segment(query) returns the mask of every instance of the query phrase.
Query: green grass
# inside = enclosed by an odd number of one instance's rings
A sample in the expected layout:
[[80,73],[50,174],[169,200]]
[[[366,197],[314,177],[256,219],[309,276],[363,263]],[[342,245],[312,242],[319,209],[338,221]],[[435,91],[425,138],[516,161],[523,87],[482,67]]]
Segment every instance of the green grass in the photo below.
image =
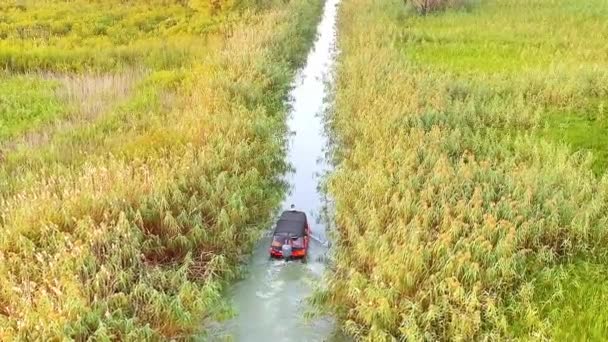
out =
[[591,108],[586,111],[565,111],[550,113],[546,115],[546,128],[541,132],[542,136],[555,141],[568,143],[574,151],[579,151],[583,153],[590,152],[593,154],[593,163],[592,167],[595,174],[599,176],[603,174],[608,167],[608,120],[603,116],[594,115],[595,111]]
[[[402,19],[409,29],[405,38],[404,51],[409,59],[432,69],[454,74],[490,86],[498,80],[537,78],[542,74],[547,81],[559,77],[571,77],[583,73],[600,73],[608,71],[608,47],[605,43],[605,33],[608,29],[608,3],[600,0],[584,1],[555,0],[531,3],[518,0],[479,1],[470,11],[454,10],[425,17]],[[599,90],[601,98],[592,93],[582,94],[569,103],[547,101],[540,109],[545,114],[540,117],[539,127],[548,128],[539,135],[556,142],[568,144],[574,151],[593,152],[593,170],[599,176],[607,170],[608,144],[605,117],[596,118],[598,103],[608,100],[605,91]],[[573,82],[563,79],[560,86],[570,87]]]
[[[51,139],[43,144],[23,144],[5,153],[3,166],[0,171],[5,181],[0,181],[0,191],[3,184],[9,183],[8,179],[15,175],[24,172],[24,168],[31,172],[52,166],[73,167],[81,166],[90,156],[110,153],[127,157],[145,157],[154,146],[167,143],[168,136],[162,133],[162,127],[168,127],[160,121],[168,116],[172,106],[178,104],[171,102],[187,74],[183,71],[174,70],[170,71],[158,71],[150,73],[137,83],[128,98],[122,103],[116,104],[100,116],[89,122],[85,121],[76,122],[67,129],[60,130],[54,133]],[[171,137],[177,144],[181,137]],[[17,182],[13,181],[11,186],[15,187]],[[39,128],[44,132],[46,128],[43,126]],[[3,194],[7,194],[8,190],[4,188]],[[152,135],[150,131],[159,132]]]
[[56,81],[46,80],[33,76],[8,76],[0,74],[0,142],[5,141],[57,119],[65,113],[65,104],[57,97],[57,88],[61,86]]
[[407,34],[407,54],[414,60],[443,70],[465,74],[481,74],[490,75],[512,73],[519,73],[532,70],[560,67],[575,71],[586,66],[597,66],[606,67],[608,63],[605,57],[608,49],[605,43],[605,33],[607,29],[608,3],[601,0],[581,1],[559,0],[533,2],[518,0],[481,1],[469,11],[453,11],[417,18],[409,18],[403,23],[411,28]]
[[537,280],[535,285],[539,290],[536,294],[536,301],[544,303],[541,309],[541,316],[547,318],[551,323],[551,337],[557,341],[603,341],[608,334],[608,315],[604,304],[608,302],[608,265],[579,261],[578,262],[545,270]]

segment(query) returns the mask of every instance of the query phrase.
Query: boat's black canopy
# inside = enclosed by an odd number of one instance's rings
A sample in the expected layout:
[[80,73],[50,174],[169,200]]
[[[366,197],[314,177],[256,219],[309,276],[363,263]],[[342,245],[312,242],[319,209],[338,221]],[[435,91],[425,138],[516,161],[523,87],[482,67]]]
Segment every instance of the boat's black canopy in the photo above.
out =
[[293,236],[304,236],[307,223],[307,219],[305,213],[300,211],[295,211],[289,210],[282,213],[278,221],[275,229],[274,234],[289,234]]

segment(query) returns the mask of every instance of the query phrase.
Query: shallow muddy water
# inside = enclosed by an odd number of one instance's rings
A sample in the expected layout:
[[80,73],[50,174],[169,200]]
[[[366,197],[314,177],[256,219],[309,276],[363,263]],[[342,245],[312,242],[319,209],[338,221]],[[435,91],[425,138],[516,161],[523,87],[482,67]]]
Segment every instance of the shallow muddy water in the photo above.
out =
[[334,335],[335,327],[331,318],[321,318],[306,322],[303,315],[307,307],[305,300],[312,292],[314,286],[320,282],[325,266],[325,256],[327,252],[326,231],[321,215],[324,199],[317,189],[321,176],[327,169],[324,153],[328,143],[324,130],[324,115],[327,108],[327,96],[335,55],[336,13],[339,0],[326,0],[322,19],[317,28],[317,38],[313,48],[309,53],[305,67],[297,74],[290,96],[291,109],[288,122],[290,133],[288,158],[295,171],[286,176],[292,189],[282,205],[285,210],[293,203],[298,210],[305,211],[310,222],[313,237],[306,262],[289,262],[269,259],[268,251],[270,237],[262,239],[257,246],[248,264],[246,277],[231,288],[229,296],[238,314],[235,318],[222,324],[211,335],[211,340],[258,341],[328,341],[345,340]]

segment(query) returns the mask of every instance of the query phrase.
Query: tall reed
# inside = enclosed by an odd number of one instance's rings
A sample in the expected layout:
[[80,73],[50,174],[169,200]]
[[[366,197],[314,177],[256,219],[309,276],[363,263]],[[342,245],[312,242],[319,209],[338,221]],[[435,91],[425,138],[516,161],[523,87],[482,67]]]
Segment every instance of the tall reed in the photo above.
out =
[[[24,169],[6,183],[0,201],[0,340],[108,339],[123,340],[187,339],[200,332],[203,318],[221,313],[225,305],[221,299],[222,284],[238,275],[238,265],[243,255],[249,252],[284,193],[281,175],[287,167],[284,162],[285,112],[284,102],[294,70],[301,63],[312,40],[321,5],[319,1],[274,2],[265,11],[244,13],[240,23],[235,23],[218,48],[196,64],[175,86],[174,107],[167,111],[154,106],[140,114],[120,116],[118,129],[100,125],[95,134],[105,138],[92,154],[82,154],[78,163],[54,162]],[[88,146],[78,136],[89,128],[73,131],[72,146]],[[35,147],[30,158],[35,160],[37,152],[60,157],[59,151],[49,152]],[[149,82],[164,82],[172,76],[160,72]],[[63,146],[61,140],[52,139],[52,145]]]
[[[413,341],[426,340],[437,341],[503,340],[518,337],[540,339],[549,337],[547,323],[540,314],[540,307],[534,300],[533,278],[543,268],[567,261],[576,256],[605,260],[607,238],[608,178],[596,179],[590,169],[590,158],[585,154],[571,154],[567,147],[542,140],[533,133],[540,123],[539,117],[548,104],[575,105],[583,92],[607,94],[599,87],[574,87],[575,81],[569,81],[556,88],[553,79],[542,77],[532,84],[526,76],[513,82],[485,77],[479,82],[412,61],[403,53],[412,29],[400,1],[343,0],[340,12],[339,37],[340,56],[338,61],[335,106],[329,124],[336,140],[336,170],[328,182],[328,191],[335,200],[336,224],[333,267],[329,277],[329,290],[319,293],[315,299],[333,309],[342,323],[343,329],[358,340],[379,341],[404,340]],[[600,72],[587,79],[583,74],[565,77],[586,84],[601,84],[607,73]]]

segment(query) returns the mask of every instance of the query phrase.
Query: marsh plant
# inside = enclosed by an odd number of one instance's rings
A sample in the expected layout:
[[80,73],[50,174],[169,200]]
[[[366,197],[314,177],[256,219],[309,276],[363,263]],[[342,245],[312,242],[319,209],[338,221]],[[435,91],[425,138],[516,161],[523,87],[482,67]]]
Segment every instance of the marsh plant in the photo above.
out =
[[[359,340],[457,341],[551,338],[556,326],[583,329],[564,322],[555,323],[545,314],[552,301],[538,301],[544,285],[563,279],[563,273],[550,271],[559,265],[570,265],[575,258],[605,262],[608,218],[608,178],[591,172],[593,155],[583,151],[576,153],[562,142],[543,138],[543,122],[554,112],[596,107],[593,102],[608,96],[605,85],[608,73],[604,44],[588,49],[588,56],[597,56],[597,64],[576,64],[578,52],[552,43],[561,39],[550,34],[532,50],[508,32],[516,26],[501,25],[528,12],[546,26],[558,26],[574,35],[588,35],[591,41],[600,41],[600,36],[579,26],[565,26],[557,18],[585,22],[585,28],[599,27],[605,19],[605,4],[595,2],[600,10],[591,15],[586,5],[570,6],[568,1],[536,1],[533,12],[525,1],[489,1],[473,12],[451,11],[426,17],[408,15],[401,1],[344,0],[341,5],[335,106],[330,122],[336,145],[337,168],[328,183],[329,194],[335,199],[336,236],[328,291],[319,292],[315,300],[332,308],[342,323],[342,329]],[[496,68],[496,64],[509,62],[499,57],[509,47],[537,56],[533,63]],[[544,51],[555,50],[567,57],[553,63]]]
[[[118,106],[108,106],[91,87],[104,89],[122,76],[68,76],[32,83],[50,91],[64,84],[66,103],[80,99],[94,99],[92,108],[79,106],[88,122],[53,136],[44,145],[29,144],[7,154],[0,166],[0,340],[144,340],[189,339],[201,331],[204,318],[224,314],[226,306],[220,295],[225,282],[238,277],[238,263],[251,249],[283,195],[285,116],[284,100],[296,67],[300,65],[313,38],[321,7],[320,1],[292,1],[288,2],[265,2],[263,9],[239,10],[239,19],[224,23],[222,31],[214,33],[216,44],[206,46],[205,58],[188,60],[188,68],[154,68],[133,84],[127,81],[121,86],[133,93]],[[84,58],[100,71],[119,61],[145,65],[153,55],[105,60],[104,54],[112,54],[119,50],[99,48],[101,65],[76,51],[60,61],[41,57],[33,48],[31,59],[13,58],[9,54],[25,51],[19,45],[12,50],[2,50],[4,67],[16,72],[22,69],[51,72],[86,69],[79,61]],[[160,17],[149,27],[177,27],[177,35],[188,26],[190,9],[171,5],[165,11],[160,4],[139,2],[116,9],[123,20],[136,20],[152,11]],[[39,29],[64,32],[72,44],[80,46],[84,28],[70,18],[77,15],[68,11],[65,26]],[[101,25],[90,29],[108,33],[111,39],[120,39],[120,30]],[[44,90],[36,101],[54,103],[55,99]],[[0,33],[13,37],[19,33],[2,25]],[[137,35],[154,36],[142,22]],[[25,106],[18,96],[13,94],[15,106]],[[8,16],[18,16],[20,8],[11,8]],[[164,47],[160,50],[174,54],[175,50]],[[166,18],[170,13],[179,13],[176,18]],[[148,8],[141,15],[137,6]],[[31,81],[17,77],[16,83]],[[51,9],[54,2],[43,3]]]

